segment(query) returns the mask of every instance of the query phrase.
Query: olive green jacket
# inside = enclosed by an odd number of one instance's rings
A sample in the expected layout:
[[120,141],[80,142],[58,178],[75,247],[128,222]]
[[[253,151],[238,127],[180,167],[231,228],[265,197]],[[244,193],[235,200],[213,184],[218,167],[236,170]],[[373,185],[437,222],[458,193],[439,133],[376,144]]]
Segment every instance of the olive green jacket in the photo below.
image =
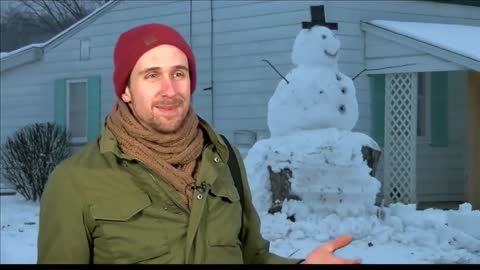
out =
[[[41,199],[38,244],[38,263],[118,263],[122,264],[139,263],[205,263],[252,264],[295,263],[299,260],[283,258],[269,252],[269,242],[263,239],[260,233],[260,219],[252,203],[244,165],[236,147],[235,152],[240,163],[245,202],[245,208],[242,212],[240,198],[227,165],[229,153],[226,145],[216,133],[202,120],[201,127],[208,134],[196,183],[207,182],[205,190],[198,189],[194,191],[192,208],[190,210],[182,203],[176,191],[161,178],[138,162],[120,152],[114,135],[106,128],[98,139],[88,144],[77,153],[57,166],[50,176]],[[241,226],[241,213],[245,225]]]

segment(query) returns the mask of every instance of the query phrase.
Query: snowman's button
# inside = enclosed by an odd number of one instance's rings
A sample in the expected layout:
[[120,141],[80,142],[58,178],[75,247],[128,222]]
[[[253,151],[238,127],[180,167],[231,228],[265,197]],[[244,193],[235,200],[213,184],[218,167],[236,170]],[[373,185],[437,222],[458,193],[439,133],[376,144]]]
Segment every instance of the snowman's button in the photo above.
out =
[[346,94],[347,90],[347,89],[348,88],[345,87],[341,88],[341,90],[342,94]]
[[339,108],[340,113],[342,113],[342,114],[346,112],[346,108],[345,105],[340,105]]

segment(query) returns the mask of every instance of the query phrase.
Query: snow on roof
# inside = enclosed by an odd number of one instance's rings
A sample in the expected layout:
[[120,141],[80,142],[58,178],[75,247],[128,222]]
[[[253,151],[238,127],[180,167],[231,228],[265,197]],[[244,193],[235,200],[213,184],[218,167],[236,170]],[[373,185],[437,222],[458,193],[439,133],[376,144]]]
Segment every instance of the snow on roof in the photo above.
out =
[[446,24],[419,22],[409,22],[380,20],[373,20],[369,22],[374,25],[409,37],[444,49],[467,57],[480,62],[480,26],[452,24]]
[[29,49],[32,48],[41,48],[46,44],[44,43],[33,43],[35,44],[30,44],[23,47],[22,47],[10,52],[2,52],[0,57],[2,58],[16,54]]

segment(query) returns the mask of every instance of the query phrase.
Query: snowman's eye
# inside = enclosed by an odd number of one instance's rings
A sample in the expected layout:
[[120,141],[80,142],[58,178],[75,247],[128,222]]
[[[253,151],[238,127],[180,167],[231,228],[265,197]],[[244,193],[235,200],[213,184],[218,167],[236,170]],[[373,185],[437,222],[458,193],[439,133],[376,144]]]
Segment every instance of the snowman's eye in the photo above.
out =
[[322,39],[326,39],[326,35],[322,35]]

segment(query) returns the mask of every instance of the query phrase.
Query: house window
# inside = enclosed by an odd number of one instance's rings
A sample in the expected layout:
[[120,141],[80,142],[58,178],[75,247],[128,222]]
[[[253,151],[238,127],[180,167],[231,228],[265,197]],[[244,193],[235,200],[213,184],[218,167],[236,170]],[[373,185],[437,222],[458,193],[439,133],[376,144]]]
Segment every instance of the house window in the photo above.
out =
[[418,73],[418,80],[417,85],[418,89],[417,112],[417,137],[426,138],[429,132],[428,129],[429,109],[429,95],[430,91],[429,90],[430,86],[429,77],[427,73]]
[[87,80],[67,80],[66,103],[66,109],[67,113],[66,122],[66,129],[70,132],[71,136],[71,143],[83,143],[87,142],[87,120],[86,118],[87,114],[86,110],[87,106]]

